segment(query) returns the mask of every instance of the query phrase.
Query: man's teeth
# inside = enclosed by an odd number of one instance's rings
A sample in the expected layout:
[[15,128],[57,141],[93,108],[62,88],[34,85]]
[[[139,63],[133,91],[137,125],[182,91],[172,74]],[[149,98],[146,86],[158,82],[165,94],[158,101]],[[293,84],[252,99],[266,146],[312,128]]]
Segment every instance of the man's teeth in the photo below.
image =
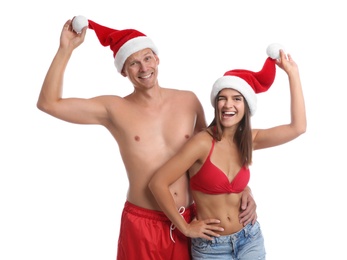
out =
[[140,77],[145,79],[150,77],[151,75],[152,74],[147,74],[149,75],[142,76]]

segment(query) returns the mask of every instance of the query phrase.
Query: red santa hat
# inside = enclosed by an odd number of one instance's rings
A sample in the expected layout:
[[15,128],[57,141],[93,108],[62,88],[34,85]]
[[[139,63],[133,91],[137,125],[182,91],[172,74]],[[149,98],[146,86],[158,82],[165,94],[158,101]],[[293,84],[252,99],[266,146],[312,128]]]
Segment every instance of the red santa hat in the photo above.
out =
[[157,54],[158,50],[157,48],[151,39],[141,32],[134,29],[117,30],[100,25],[91,20],[89,20],[82,16],[75,16],[72,23],[74,30],[78,33],[86,26],[94,30],[100,42],[104,46],[110,46],[110,48],[113,52],[114,59],[114,63],[116,67],[118,72],[121,72],[124,64],[127,58],[134,53],[143,49],[149,48],[153,50],[153,52]]
[[212,88],[211,95],[211,102],[213,107],[215,107],[215,101],[218,94],[221,90],[227,88],[231,88],[236,90],[242,94],[247,101],[250,111],[251,115],[254,115],[257,107],[257,99],[256,94],[264,92],[268,90],[273,83],[275,78],[276,70],[276,61],[279,57],[279,50],[284,48],[279,44],[272,44],[268,46],[266,51],[268,56],[261,70],[257,72],[247,70],[239,69],[231,70],[226,72],[223,77],[219,78],[214,84]]

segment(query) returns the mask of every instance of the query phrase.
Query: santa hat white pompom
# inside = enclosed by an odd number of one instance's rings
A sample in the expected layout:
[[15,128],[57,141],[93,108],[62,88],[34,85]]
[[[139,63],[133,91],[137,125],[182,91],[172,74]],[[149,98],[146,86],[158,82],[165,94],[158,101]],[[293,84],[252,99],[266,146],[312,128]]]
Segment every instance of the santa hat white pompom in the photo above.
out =
[[271,44],[267,47],[266,52],[269,57],[273,59],[279,59],[280,57],[280,50],[281,48],[284,52],[284,48],[281,44],[277,43],[272,43],[274,44]]
[[72,19],[72,24],[73,30],[77,33],[81,33],[82,29],[87,26],[88,26],[88,19],[86,17],[79,15],[80,16],[75,16],[73,20]]

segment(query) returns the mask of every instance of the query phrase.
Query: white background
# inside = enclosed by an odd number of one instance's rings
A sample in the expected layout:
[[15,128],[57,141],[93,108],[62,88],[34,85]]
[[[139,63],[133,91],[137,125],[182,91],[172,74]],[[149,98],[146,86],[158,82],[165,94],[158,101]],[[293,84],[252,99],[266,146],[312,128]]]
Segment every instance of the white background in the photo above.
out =
[[[99,126],[75,125],[61,121],[39,111],[35,106],[45,74],[58,47],[60,34],[65,21],[76,15],[83,15],[100,24],[117,29],[136,28],[151,37],[159,48],[159,80],[162,87],[193,90],[204,106],[208,123],[212,120],[213,112],[209,99],[211,86],[225,71],[239,67],[256,71],[260,69],[266,57],[265,48],[272,42],[281,42],[299,65],[307,108],[308,128],[305,134],[292,142],[275,148],[255,152],[250,185],[257,203],[258,218],[263,230],[269,260],[304,259],[347,259],[346,246],[345,180],[346,170],[345,106],[346,92],[346,15],[343,1],[257,1],[238,1],[224,0],[212,1],[184,0],[169,1],[65,1],[9,1],[0,8],[1,36],[0,47],[1,78],[0,114],[1,118],[0,153],[0,260],[34,259],[39,260],[115,260],[121,211],[124,203],[128,184],[116,143],[106,129]],[[115,71],[111,49],[101,46],[92,30],[88,30],[85,41],[73,54],[65,75],[64,96],[89,97],[105,94],[126,95],[132,90],[130,83]],[[289,122],[289,90],[286,75],[279,68],[274,84],[268,92],[258,96],[258,110],[252,120],[253,127],[266,127]]]

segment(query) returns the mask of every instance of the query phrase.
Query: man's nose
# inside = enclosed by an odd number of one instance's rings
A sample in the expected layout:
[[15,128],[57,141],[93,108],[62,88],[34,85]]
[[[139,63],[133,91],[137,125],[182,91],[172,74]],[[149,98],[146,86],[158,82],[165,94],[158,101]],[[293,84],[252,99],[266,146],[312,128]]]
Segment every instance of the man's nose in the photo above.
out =
[[140,70],[142,71],[146,71],[147,69],[148,68],[146,63],[141,62],[140,65]]

